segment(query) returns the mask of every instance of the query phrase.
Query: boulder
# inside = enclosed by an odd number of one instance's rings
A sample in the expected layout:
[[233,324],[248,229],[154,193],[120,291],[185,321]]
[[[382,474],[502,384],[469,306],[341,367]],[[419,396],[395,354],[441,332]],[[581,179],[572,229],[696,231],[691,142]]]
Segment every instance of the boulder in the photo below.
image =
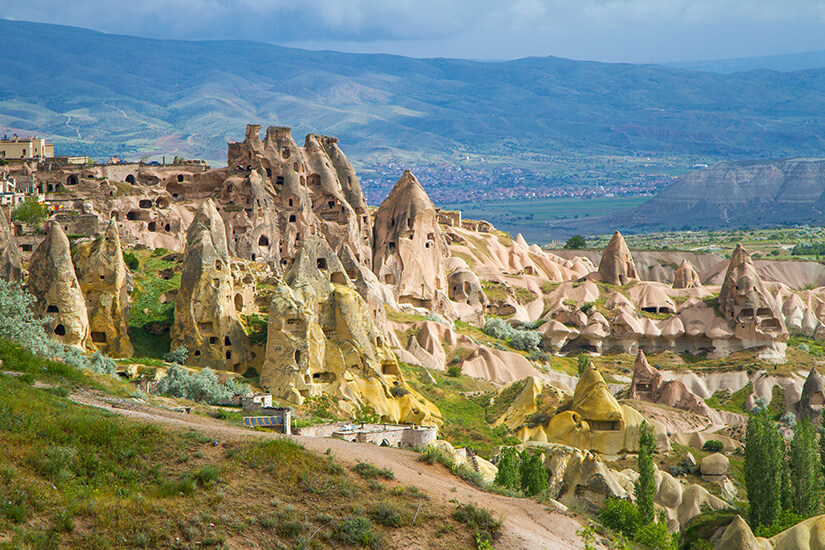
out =
[[35,250],[31,259],[28,289],[36,299],[33,309],[35,314],[42,317],[48,317],[52,320],[45,326],[62,343],[84,349],[94,349],[90,340],[89,320],[85,300],[76,275],[71,256],[70,244],[60,224],[52,220],[46,223],[46,237]]
[[219,213],[211,199],[206,199],[198,210],[188,230],[180,287],[176,297],[174,319],[171,329],[172,350],[183,345],[188,349],[187,365],[243,372],[250,355],[250,348],[247,336],[238,318],[235,306],[233,280],[224,225]]
[[78,244],[74,254],[75,270],[85,299],[89,322],[91,339],[95,347],[111,357],[131,357],[134,353],[128,334],[128,323],[130,296],[132,288],[131,276],[124,261],[116,222],[111,219],[105,233],[93,241],[86,241]]
[[741,516],[737,516],[725,529],[719,541],[715,544],[714,548],[718,550],[768,550],[773,547],[764,539],[757,539],[754,535],[746,521]]
[[728,458],[724,455],[720,453],[713,453],[703,458],[700,467],[700,471],[703,477],[713,480],[722,476],[726,476],[730,471],[730,463]]

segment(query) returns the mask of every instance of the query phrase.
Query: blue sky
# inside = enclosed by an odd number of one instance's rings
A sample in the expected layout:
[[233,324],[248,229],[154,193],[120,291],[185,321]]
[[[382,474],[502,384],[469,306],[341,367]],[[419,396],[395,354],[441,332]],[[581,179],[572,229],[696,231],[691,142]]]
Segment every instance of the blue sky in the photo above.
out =
[[459,57],[477,59],[503,59],[547,55],[615,62],[665,62],[769,55],[825,49],[825,2],[818,0],[391,0],[144,0],[129,2],[94,0],[26,0],[0,0],[0,17],[86,27],[105,32],[163,38],[196,39],[246,39],[316,49],[391,53],[419,57]]

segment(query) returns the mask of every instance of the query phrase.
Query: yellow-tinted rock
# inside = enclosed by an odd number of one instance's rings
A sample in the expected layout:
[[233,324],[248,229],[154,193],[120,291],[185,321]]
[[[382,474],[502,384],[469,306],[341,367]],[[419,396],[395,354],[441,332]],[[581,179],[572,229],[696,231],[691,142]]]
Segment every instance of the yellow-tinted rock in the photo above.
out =
[[313,236],[308,239],[298,253],[292,267],[286,275],[285,282],[276,288],[271,305],[266,357],[261,375],[261,383],[279,397],[300,405],[308,398],[328,397],[340,414],[352,417],[361,407],[369,407],[386,422],[406,422],[427,425],[440,424],[440,414],[437,408],[407,386],[394,355],[370,316],[366,302],[356,291],[337,256],[321,236]]
[[128,336],[128,313],[131,285],[131,277],[124,262],[116,222],[111,220],[105,233],[93,241],[82,242],[77,245],[74,255],[75,270],[82,290],[85,297],[92,342],[102,352],[112,357],[131,357],[134,351]]

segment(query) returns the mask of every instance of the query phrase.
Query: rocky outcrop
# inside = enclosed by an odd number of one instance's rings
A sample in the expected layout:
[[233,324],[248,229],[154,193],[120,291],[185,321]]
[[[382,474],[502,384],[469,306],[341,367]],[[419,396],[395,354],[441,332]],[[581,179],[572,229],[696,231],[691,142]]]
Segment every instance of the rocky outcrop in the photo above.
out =
[[430,309],[437,303],[439,292],[444,290],[444,269],[442,263],[447,253],[446,242],[437,221],[436,210],[423,188],[413,174],[408,169],[401,177],[375,213],[373,268],[380,281],[392,286],[395,290],[399,303]]
[[[522,440],[547,441],[605,454],[614,454],[638,451],[639,430],[644,418],[632,408],[619,404],[610,392],[602,376],[590,363],[577,384],[571,401],[545,425],[533,427],[525,426],[519,432],[519,436]],[[661,426],[654,422],[654,427],[657,432],[657,447],[661,449],[669,448],[667,437]]]
[[810,418],[812,422],[818,425],[822,423],[822,415],[825,408],[825,378],[814,367],[811,370],[803,386],[800,399],[797,405],[797,415],[800,420],[804,418]]
[[674,278],[673,289],[679,289],[694,288],[702,286],[701,281],[698,274],[690,262],[686,259],[684,259],[675,273]]
[[599,280],[611,284],[620,286],[627,284],[633,280],[638,279],[635,263],[623,237],[620,232],[615,231],[602,256],[597,273]]
[[635,361],[633,376],[628,392],[628,398],[660,404],[701,415],[716,418],[712,410],[705,404],[703,399],[692,392],[688,388],[681,380],[672,380],[666,381],[659,370],[649,364],[644,352],[640,350]]
[[0,279],[11,281],[20,281],[22,274],[22,265],[17,240],[10,228],[5,216],[0,209]]
[[275,290],[271,303],[266,355],[261,375],[261,384],[281,398],[297,404],[305,404],[308,399],[327,400],[340,414],[352,417],[363,408],[371,409],[386,422],[400,422],[427,425],[440,424],[440,414],[435,407],[406,384],[396,358],[368,313],[366,303],[355,289],[336,254],[321,236],[313,236],[304,243],[284,280]]
[[719,308],[725,318],[733,323],[733,336],[741,342],[743,348],[756,347],[771,348],[784,357],[784,344],[788,337],[780,307],[769,292],[755,270],[750,256],[740,244],[733,253],[718,298]]
[[181,277],[181,285],[175,301],[175,318],[171,329],[172,349],[185,345],[188,351],[187,363],[196,366],[239,371],[243,371],[250,352],[246,334],[238,318],[233,298],[233,279],[223,221],[213,202],[209,198],[199,208],[189,228]]
[[85,300],[75,273],[71,255],[70,244],[59,223],[53,220],[46,224],[46,237],[33,253],[31,263],[28,289],[37,300],[33,308],[36,315],[52,318],[46,327],[62,343],[84,349],[91,348],[89,324]]
[[131,288],[131,278],[123,258],[119,236],[116,223],[111,220],[105,233],[93,241],[82,242],[77,245],[74,255],[75,269],[82,292],[85,297],[90,329],[90,337],[95,347],[111,357],[131,357],[134,351],[128,336],[128,319]]
[[336,252],[346,243],[361,264],[370,267],[372,258],[371,242],[373,229],[358,179],[350,163],[338,146],[336,138],[312,134],[307,135],[303,148],[296,145],[287,127],[268,127],[263,142],[259,135],[261,125],[248,125],[244,142],[228,144],[229,173],[220,190],[230,236],[229,247],[233,255],[257,261],[269,261],[284,271],[288,269],[304,239],[316,233],[321,233]]

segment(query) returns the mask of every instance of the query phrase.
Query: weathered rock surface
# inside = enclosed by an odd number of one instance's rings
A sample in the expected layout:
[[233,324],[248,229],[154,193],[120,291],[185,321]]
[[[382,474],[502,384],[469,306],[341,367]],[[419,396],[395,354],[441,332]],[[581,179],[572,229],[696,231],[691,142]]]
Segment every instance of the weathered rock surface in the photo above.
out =
[[598,279],[607,283],[620,286],[627,284],[633,280],[638,279],[635,264],[632,256],[621,233],[615,231],[606,248],[600,261],[598,272]]
[[386,422],[406,422],[427,425],[440,424],[440,414],[437,408],[411,389],[405,382],[396,358],[368,313],[367,306],[350,281],[338,257],[322,237],[314,236],[305,241],[282,284],[276,288],[271,304],[266,356],[261,375],[261,383],[279,397],[301,405],[308,399],[329,399],[333,407],[342,414],[352,417],[362,408],[370,408]]
[[800,399],[797,405],[797,415],[800,420],[804,418],[810,418],[812,422],[818,425],[822,423],[822,415],[825,408],[825,378],[814,367],[811,370],[803,386]]
[[128,336],[128,321],[131,286],[131,276],[124,261],[116,223],[111,220],[104,235],[92,241],[81,242],[77,245],[74,255],[75,270],[85,299],[89,322],[91,339],[95,347],[110,357],[131,357],[134,351]]
[[71,255],[70,244],[62,228],[55,220],[46,223],[46,237],[33,253],[31,263],[28,289],[37,300],[34,306],[34,312],[39,315],[51,317],[52,321],[45,326],[62,343],[84,349],[91,348],[89,324],[85,300],[75,273]]
[[4,214],[0,210],[0,279],[11,281],[19,281],[22,276],[22,262],[20,256],[17,240],[8,223]]
[[701,281],[698,274],[690,262],[686,259],[684,259],[675,273],[674,278],[673,288],[678,289],[693,288],[701,286]]
[[443,233],[437,222],[436,210],[420,183],[410,171],[405,172],[375,213],[373,268],[380,281],[392,286],[395,290],[399,303],[432,310],[437,300],[437,292],[446,290],[443,260],[448,254]]
[[238,318],[234,302],[233,279],[223,221],[210,198],[202,204],[189,228],[181,277],[181,285],[175,301],[175,318],[171,329],[172,349],[183,345],[189,350],[187,364],[224,370],[243,371],[250,354],[248,339]]

